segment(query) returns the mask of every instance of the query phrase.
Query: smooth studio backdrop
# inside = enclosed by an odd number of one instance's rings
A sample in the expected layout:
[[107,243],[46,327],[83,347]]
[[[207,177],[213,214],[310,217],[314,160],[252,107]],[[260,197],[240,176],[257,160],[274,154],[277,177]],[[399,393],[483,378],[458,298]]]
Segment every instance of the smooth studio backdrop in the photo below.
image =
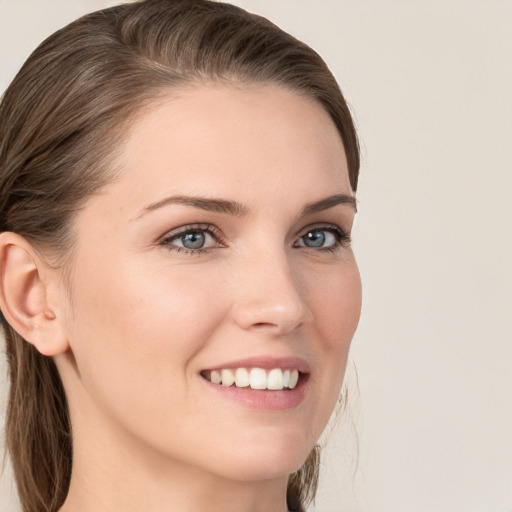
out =
[[[266,16],[312,46],[324,57],[338,79],[354,111],[362,142],[363,162],[354,243],[363,279],[364,301],[360,327],[354,341],[348,379],[352,399],[347,413],[342,414],[329,442],[315,512],[512,512],[512,9],[512,0],[235,0],[236,4]],[[0,91],[4,90],[27,56],[44,37],[81,14],[116,3],[103,0],[0,0]],[[17,511],[8,469],[0,481],[0,512]],[[0,367],[1,406],[5,395],[5,366]]]

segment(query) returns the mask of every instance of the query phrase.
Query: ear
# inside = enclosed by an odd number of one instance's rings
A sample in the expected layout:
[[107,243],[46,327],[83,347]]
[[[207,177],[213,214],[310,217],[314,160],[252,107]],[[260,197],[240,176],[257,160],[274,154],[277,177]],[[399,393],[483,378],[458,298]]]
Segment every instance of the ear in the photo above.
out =
[[52,356],[65,352],[69,347],[61,316],[57,312],[62,310],[58,301],[57,284],[58,276],[56,272],[51,270],[26,239],[12,232],[2,232],[0,236],[0,308],[8,323],[27,341],[33,345],[43,355]]

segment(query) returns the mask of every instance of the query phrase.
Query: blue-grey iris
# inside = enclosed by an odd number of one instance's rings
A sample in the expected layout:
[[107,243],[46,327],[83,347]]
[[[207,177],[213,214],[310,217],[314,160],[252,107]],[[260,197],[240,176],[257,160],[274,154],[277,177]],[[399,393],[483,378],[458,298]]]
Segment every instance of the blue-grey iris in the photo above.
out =
[[326,236],[323,231],[311,231],[306,234],[303,238],[305,245],[309,247],[322,247],[325,243]]
[[205,233],[199,232],[191,232],[186,234],[181,237],[182,242],[184,247],[190,249],[198,249],[204,246],[205,242]]

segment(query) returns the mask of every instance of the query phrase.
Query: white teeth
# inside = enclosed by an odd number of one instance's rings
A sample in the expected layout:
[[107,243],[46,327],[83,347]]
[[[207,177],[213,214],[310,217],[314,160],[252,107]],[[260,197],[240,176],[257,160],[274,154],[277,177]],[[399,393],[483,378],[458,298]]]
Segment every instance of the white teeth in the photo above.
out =
[[279,369],[274,369],[270,371],[268,375],[267,388],[271,390],[279,390],[283,389],[283,372]]
[[250,383],[249,374],[249,372],[244,368],[238,368],[236,371],[236,379],[235,381],[236,387],[248,387]]
[[228,369],[221,370],[222,385],[228,387],[232,385],[235,381],[235,377],[234,372]]
[[297,385],[299,377],[299,371],[295,370],[275,368],[268,371],[261,368],[254,368],[250,369],[244,368],[230,369],[213,370],[210,372],[204,372],[203,375],[214,384],[221,385],[226,387],[235,386],[241,388],[249,387],[256,390],[281,390],[285,388],[294,389]]
[[253,389],[267,389],[267,379],[266,370],[259,368],[253,368],[250,372],[250,387]]
[[290,374],[289,388],[293,390],[296,386],[298,381],[299,375],[299,374],[297,370],[292,370]]
[[290,370],[288,369],[283,372],[283,387],[289,387],[290,375]]

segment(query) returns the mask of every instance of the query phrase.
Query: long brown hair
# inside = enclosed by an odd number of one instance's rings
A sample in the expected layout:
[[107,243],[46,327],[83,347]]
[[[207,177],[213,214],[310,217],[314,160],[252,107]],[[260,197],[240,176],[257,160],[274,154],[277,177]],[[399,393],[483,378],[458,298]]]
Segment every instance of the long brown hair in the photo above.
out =
[[[63,265],[73,245],[71,222],[74,214],[90,196],[112,178],[111,164],[127,123],[147,102],[177,86],[224,81],[248,83],[272,83],[298,92],[319,102],[332,118],[344,143],[352,189],[356,191],[359,168],[359,151],[356,133],[348,107],[333,76],[317,53],[267,20],[231,5],[203,0],[146,0],[117,6],[84,16],[49,37],[30,56],[6,92],[0,104],[0,231],[13,231],[23,236],[36,246],[60,255]],[[10,382],[6,427],[6,443],[15,476],[22,508],[26,512],[54,512],[60,508],[67,494],[72,466],[72,436],[66,398],[54,361],[38,352],[8,325],[0,313],[5,339]],[[290,510],[303,511],[315,495],[318,477],[319,449],[315,447],[303,467],[289,477],[288,504]]]

